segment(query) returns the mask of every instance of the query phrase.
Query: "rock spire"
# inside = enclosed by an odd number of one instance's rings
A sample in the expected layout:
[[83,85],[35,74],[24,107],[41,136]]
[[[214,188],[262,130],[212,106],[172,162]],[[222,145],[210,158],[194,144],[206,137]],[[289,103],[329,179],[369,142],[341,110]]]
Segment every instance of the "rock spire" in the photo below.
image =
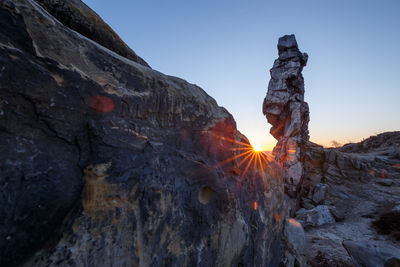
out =
[[273,149],[278,160],[283,165],[285,173],[285,189],[289,196],[295,197],[304,172],[302,164],[303,153],[302,148],[309,140],[308,130],[309,114],[308,104],[304,100],[304,80],[302,74],[303,67],[306,66],[308,55],[299,51],[296,39],[294,35],[285,35],[279,39],[277,48],[279,55],[270,71],[271,77],[269,82],[267,94],[263,103],[263,112],[269,123],[273,125],[270,132],[278,141],[278,145]]

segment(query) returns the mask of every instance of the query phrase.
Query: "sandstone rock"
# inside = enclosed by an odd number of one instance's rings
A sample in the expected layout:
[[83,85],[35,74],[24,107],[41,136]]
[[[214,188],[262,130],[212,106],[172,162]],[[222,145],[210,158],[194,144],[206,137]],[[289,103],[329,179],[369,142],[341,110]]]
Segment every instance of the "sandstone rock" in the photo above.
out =
[[315,206],[312,201],[313,200],[307,199],[309,198],[302,197],[301,200],[301,206],[308,210],[315,208]]
[[305,249],[305,237],[303,228],[301,224],[293,218],[288,218],[285,222],[283,238],[283,244],[285,248],[285,252],[284,257],[281,263],[287,266],[305,266],[306,262],[304,247]]
[[344,241],[343,244],[353,261],[356,266],[374,267],[379,266],[384,266],[384,264],[391,264],[391,261],[395,262],[397,260],[390,260],[400,254],[398,249],[388,245],[383,245],[379,243],[375,242],[367,241]]
[[376,135],[377,136],[372,136],[366,139],[359,143],[353,143],[344,145],[343,147],[339,149],[341,152],[352,153],[368,153],[383,149],[386,150],[395,148],[392,155],[395,155],[399,148],[394,146],[395,145],[400,143],[400,138],[399,131],[395,131],[393,132],[388,132]]
[[390,186],[394,184],[393,180],[385,179],[381,180],[378,180],[376,183],[382,186]]
[[38,3],[47,11],[67,27],[76,31],[88,38],[118,54],[145,66],[149,67],[149,65],[124,43],[119,36],[115,33],[111,27],[107,24],[92,10],[81,1],[79,0],[70,0],[66,1],[62,0],[34,0]]
[[329,210],[337,222],[343,221],[345,219],[345,215],[343,211],[333,206],[328,208],[330,209]]
[[[116,50],[118,40],[107,42],[116,53],[104,47],[100,40],[90,36],[91,40],[71,29],[80,24],[89,13],[88,27],[99,33],[101,38],[112,35],[83,7],[81,2],[60,0],[51,15],[33,0],[1,0],[0,5],[0,168],[0,266],[55,266],[203,266],[277,266],[282,259],[281,241],[283,225],[289,209],[284,197],[283,180],[278,171],[265,167],[263,171],[250,163],[239,165],[241,159],[236,157],[249,145],[248,140],[237,131],[235,122],[230,114],[200,88],[181,79],[165,75],[135,62]],[[71,13],[65,12],[58,16],[58,9],[71,7]],[[73,23],[68,23],[68,13]],[[247,164],[250,171],[244,173]]]
[[[311,241],[311,245],[306,249],[309,262],[321,262],[315,265],[340,266],[353,266],[354,264],[349,257],[337,246],[344,240],[365,240],[365,242],[373,242],[380,239],[380,246],[391,245],[400,252],[400,246],[396,243],[391,242],[397,238],[397,233],[394,229],[398,220],[392,216],[386,216],[378,222],[378,215],[391,210],[400,200],[399,171],[395,168],[400,161],[396,159],[394,151],[400,146],[400,132],[392,132],[369,138],[363,141],[363,146],[356,144],[350,144],[340,148],[321,148],[310,142],[304,147],[306,155],[303,162],[304,167],[304,178],[301,184],[300,197],[304,208],[303,199],[313,199],[314,188],[323,183],[328,186],[323,203],[328,206],[330,212],[337,223],[311,228],[311,224],[304,223],[303,225],[306,229],[306,239]],[[320,251],[317,258],[325,260],[321,261],[316,260],[316,251]],[[322,179],[318,179],[318,175],[323,175]],[[390,236],[382,236],[382,234],[390,234]],[[333,243],[332,235],[336,237]]]
[[305,228],[310,227],[321,226],[327,224],[333,223],[336,221],[335,220],[329,210],[328,206],[324,205],[319,205],[313,209],[309,210],[300,209],[297,213],[296,215],[296,219],[300,221],[303,225]]
[[275,61],[273,67],[270,71],[271,77],[268,87],[268,91],[263,103],[263,112],[272,127],[270,133],[279,141],[274,150],[277,160],[282,164],[284,171],[286,193],[292,198],[296,198],[299,187],[304,174],[302,164],[304,153],[302,149],[309,138],[308,133],[309,112],[308,105],[304,100],[304,81],[301,73],[303,68],[306,64],[308,58],[307,54],[300,52],[294,35],[287,35],[280,38],[278,42],[278,49],[279,57]]
[[312,200],[313,200],[316,205],[320,204],[325,200],[328,188],[328,185],[326,184],[318,184],[314,187]]
[[[278,140],[282,137],[288,137],[301,136],[300,142],[304,142],[308,141],[308,126],[309,116],[308,105],[304,101],[304,81],[301,72],[306,63],[308,58],[307,54],[300,52],[294,35],[287,35],[280,38],[278,42],[278,46],[279,56],[270,72],[271,74],[271,79],[268,87],[268,91],[263,104],[263,114],[267,117],[268,122],[272,124],[271,133]],[[292,56],[289,57],[285,56],[289,52]]]
[[284,233],[285,236],[292,248],[294,250],[301,254],[302,253],[304,253],[305,240],[304,231],[302,226],[300,222],[299,222],[294,219],[291,218],[286,220],[285,224]]
[[[300,52],[294,35],[288,35],[281,38],[278,43],[278,51],[279,55],[270,71],[271,77],[268,87],[268,91],[263,103],[263,112],[271,126],[271,134],[279,141],[273,151],[276,159],[282,166],[285,185],[285,192],[290,199],[288,200],[293,210],[297,210],[296,217],[308,231],[309,238],[322,239],[313,251],[319,251],[318,257],[327,265],[351,265],[350,258],[343,254],[343,248],[337,250],[336,246],[346,239],[351,239],[368,236],[369,240],[378,238],[376,232],[371,227],[371,217],[364,216],[372,211],[386,206],[388,201],[396,204],[400,198],[400,188],[398,184],[398,178],[400,174],[400,132],[385,133],[367,139],[358,144],[349,144],[339,148],[324,148],[308,140],[308,105],[304,101],[304,82],[301,72],[307,61],[308,56]],[[293,264],[295,258],[285,254],[288,263]],[[334,243],[329,240],[329,236],[338,237]],[[308,254],[311,263],[315,255]],[[346,213],[351,215],[344,220]],[[334,225],[335,220],[340,223]],[[380,213],[378,209],[375,213]]]

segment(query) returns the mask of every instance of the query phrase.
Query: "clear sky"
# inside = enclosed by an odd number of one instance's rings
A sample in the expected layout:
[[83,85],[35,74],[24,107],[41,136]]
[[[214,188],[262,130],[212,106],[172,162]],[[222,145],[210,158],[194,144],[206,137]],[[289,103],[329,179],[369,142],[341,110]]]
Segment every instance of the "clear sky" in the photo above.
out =
[[303,71],[306,92],[305,99],[310,105],[310,136],[312,141],[330,147],[332,139],[342,143],[357,142],[372,135],[386,131],[400,130],[400,1],[340,0],[329,1],[313,0],[288,0],[284,1],[250,0],[83,0],[112,27],[131,48],[155,69],[169,75],[177,76],[198,85],[233,114],[239,130],[248,137],[253,145],[260,145],[269,151],[275,144],[275,140],[269,133],[270,126],[262,114],[262,104],[270,77],[269,70],[277,56],[276,44],[280,36],[292,33],[296,35],[300,50],[309,54],[308,64]]

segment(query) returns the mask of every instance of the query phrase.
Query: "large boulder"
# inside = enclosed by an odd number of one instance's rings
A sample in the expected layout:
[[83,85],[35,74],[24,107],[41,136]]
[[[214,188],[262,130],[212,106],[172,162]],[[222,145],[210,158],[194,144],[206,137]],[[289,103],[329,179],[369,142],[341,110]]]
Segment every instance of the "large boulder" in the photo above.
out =
[[[86,38],[76,31],[75,26],[87,20],[80,15],[90,14],[80,1],[39,1],[42,6],[31,0],[1,0],[0,5],[0,164],[0,266],[11,266],[23,264],[30,266],[145,266],[195,265],[208,266],[277,266],[281,260],[282,250],[280,240],[287,211],[280,169],[263,154],[253,152],[247,139],[237,129],[233,117],[200,88],[181,79],[165,75],[149,68],[132,58],[115,50],[116,41],[110,47],[93,37]],[[89,20],[90,30],[104,32]],[[61,12],[59,8],[71,8],[72,13]]]
[[67,27],[78,32],[84,36],[115,52],[120,55],[145,66],[149,67],[150,66],[130,48],[125,43],[111,27],[103,21],[101,17],[92,10],[80,0],[34,0],[38,3],[48,12]]

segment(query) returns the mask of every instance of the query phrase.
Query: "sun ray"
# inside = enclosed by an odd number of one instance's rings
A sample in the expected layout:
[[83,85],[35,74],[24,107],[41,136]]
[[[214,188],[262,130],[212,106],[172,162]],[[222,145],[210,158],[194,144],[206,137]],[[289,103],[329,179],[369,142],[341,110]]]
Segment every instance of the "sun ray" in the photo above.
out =
[[251,157],[248,162],[245,168],[245,169],[240,177],[240,178],[244,177],[244,176],[247,172],[252,162],[252,160],[255,155],[255,153],[253,153],[250,155]]
[[264,174],[264,170],[261,160],[261,156],[262,154],[261,153],[257,153],[257,157],[261,171],[262,174]]
[[249,154],[239,162],[238,167],[240,167],[249,157],[253,155],[252,151],[249,151]]
[[[260,176],[264,185],[267,177],[266,173],[267,169],[271,168],[270,161],[273,160],[273,156],[270,154],[262,151],[262,147],[257,145],[253,146],[247,142],[247,143],[213,133],[211,133],[212,137],[225,142],[232,144],[232,147],[226,149],[233,152],[233,156],[218,162],[212,168],[217,168],[234,161],[234,168],[240,172],[238,173],[235,171],[239,177],[237,184],[239,187],[242,181],[242,180],[246,178],[251,180],[253,186],[256,178]],[[229,146],[228,144],[225,145]]]
[[247,154],[251,153],[251,151],[246,151],[248,152],[244,152],[240,154],[234,156],[223,161],[216,164],[217,166],[221,166],[226,164],[236,159],[246,155]]
[[249,147],[251,148],[253,147],[249,144],[244,143],[240,141],[235,140],[227,137],[220,136],[213,134],[213,136],[221,140],[227,141],[233,143],[245,146],[245,147]]

